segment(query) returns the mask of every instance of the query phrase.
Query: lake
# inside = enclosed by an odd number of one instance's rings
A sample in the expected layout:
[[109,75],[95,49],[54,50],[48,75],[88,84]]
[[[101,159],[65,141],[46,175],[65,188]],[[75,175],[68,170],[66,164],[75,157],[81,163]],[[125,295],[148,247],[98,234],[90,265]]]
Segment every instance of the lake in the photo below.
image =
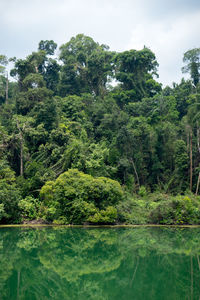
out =
[[144,300],[200,299],[200,228],[152,227],[140,227],[126,228],[122,227],[104,228],[44,227],[40,228],[18,227],[11,228],[3,227],[0,231],[0,300],[34,299],[41,300],[50,299],[57,300],[85,300],[135,300],[139,299]]

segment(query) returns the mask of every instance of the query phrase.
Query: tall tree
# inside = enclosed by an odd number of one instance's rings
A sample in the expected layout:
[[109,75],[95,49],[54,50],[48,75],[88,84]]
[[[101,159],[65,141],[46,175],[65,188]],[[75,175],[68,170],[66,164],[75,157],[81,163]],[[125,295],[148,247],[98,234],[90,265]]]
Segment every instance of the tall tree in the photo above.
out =
[[39,47],[37,52],[32,52],[32,54],[28,56],[24,60],[20,59],[16,60],[14,68],[11,71],[11,76],[16,77],[18,81],[19,85],[21,91],[24,91],[24,80],[28,75],[33,74],[38,74],[42,76],[45,81],[47,88],[53,90],[55,94],[57,89],[57,85],[59,80],[59,73],[60,67],[56,59],[48,56],[53,56],[57,45],[55,42],[46,40],[39,43]]
[[188,51],[184,53],[183,60],[184,64],[185,63],[187,64],[182,68],[182,72],[184,73],[188,73],[189,72],[194,85],[197,86],[198,82],[199,84],[200,74],[200,48],[193,48],[195,49],[188,50]]
[[57,44],[52,40],[41,40],[39,43],[38,50],[42,50],[46,52],[47,55],[54,55],[55,51],[57,47]]
[[74,93],[79,95],[84,92],[89,92],[94,94],[98,96],[102,96],[104,95],[109,75],[111,75],[112,71],[112,67],[111,63],[112,53],[108,51],[109,47],[105,45],[101,45],[97,43],[90,37],[80,34],[74,37],[68,42],[60,47],[60,58],[63,63],[61,74],[60,94],[63,96]]
[[0,97],[5,97],[5,101],[7,104],[8,98],[8,73],[6,73],[6,69],[5,68],[8,63],[8,60],[6,56],[4,55],[0,55]]
[[145,96],[149,96],[149,90],[154,89],[160,91],[162,87],[153,80],[153,75],[157,75],[156,71],[157,71],[158,64],[155,56],[153,52],[149,49],[145,47],[145,48],[139,51],[133,50],[123,52],[116,54],[115,59],[115,75],[117,80],[122,84],[122,88],[126,90],[135,90],[135,95],[136,101],[141,99]]

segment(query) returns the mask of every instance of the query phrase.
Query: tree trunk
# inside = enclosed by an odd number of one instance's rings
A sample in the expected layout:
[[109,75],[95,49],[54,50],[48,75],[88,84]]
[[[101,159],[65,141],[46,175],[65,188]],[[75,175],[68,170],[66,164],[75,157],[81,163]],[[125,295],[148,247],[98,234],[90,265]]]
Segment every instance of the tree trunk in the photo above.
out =
[[195,194],[197,197],[199,188],[200,178],[200,171],[199,173],[197,183],[196,192]]
[[196,126],[197,124],[197,146],[199,154],[200,154],[200,130],[198,122],[198,120]]
[[19,131],[20,147],[20,176],[23,176],[24,172],[23,161],[24,152],[23,154],[23,136],[22,131],[19,124],[18,119],[17,121],[17,127]]
[[5,92],[6,96],[6,101],[5,102],[7,105],[8,101],[8,74],[7,72],[6,84],[6,88]]
[[138,184],[139,188],[140,187],[140,183],[137,171],[134,163],[133,159],[130,159],[131,162],[135,173]]
[[193,168],[192,153],[192,129],[190,129],[190,189],[192,192],[192,182]]
[[23,164],[23,141],[21,137],[20,140],[20,174],[22,177],[24,172],[23,169],[24,171]]
[[[200,155],[200,132],[199,125],[198,121],[196,122],[197,128],[197,144],[198,152]],[[197,182],[196,193],[194,194],[198,195],[199,186],[200,180],[200,171],[199,173]]]

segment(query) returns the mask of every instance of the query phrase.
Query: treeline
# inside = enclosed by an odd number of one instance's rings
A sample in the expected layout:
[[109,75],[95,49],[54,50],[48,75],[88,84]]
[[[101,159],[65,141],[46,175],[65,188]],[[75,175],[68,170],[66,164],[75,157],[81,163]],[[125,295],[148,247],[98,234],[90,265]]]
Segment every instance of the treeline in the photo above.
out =
[[[194,219],[198,222],[199,203],[195,199],[188,219],[188,209],[185,217],[173,217],[171,212],[163,218],[163,213],[158,213],[161,209],[156,206],[159,202],[165,209],[164,196],[156,200],[152,207],[158,209],[157,214],[149,211],[144,221],[137,221],[134,212],[152,206],[145,202],[139,209],[137,197],[147,197],[149,193],[179,194],[198,193],[199,188],[200,132],[199,120],[200,114],[200,85],[199,80],[200,60],[200,48],[187,51],[182,59],[184,63],[183,72],[189,72],[191,78],[164,88],[156,81],[158,64],[154,53],[146,47],[139,51],[133,50],[118,53],[109,50],[108,45],[101,45],[83,34],[79,34],[57,50],[57,44],[53,41],[40,41],[37,51],[23,59],[9,58],[0,54],[0,219],[1,223],[20,222],[24,219],[42,218],[46,220],[67,223],[111,223],[119,219],[133,223],[152,222],[186,223]],[[5,70],[9,61],[15,65],[9,74],[16,80],[9,80]],[[172,211],[176,210],[176,205],[170,203]],[[170,201],[178,201],[172,197]],[[188,205],[188,197],[184,205]]]

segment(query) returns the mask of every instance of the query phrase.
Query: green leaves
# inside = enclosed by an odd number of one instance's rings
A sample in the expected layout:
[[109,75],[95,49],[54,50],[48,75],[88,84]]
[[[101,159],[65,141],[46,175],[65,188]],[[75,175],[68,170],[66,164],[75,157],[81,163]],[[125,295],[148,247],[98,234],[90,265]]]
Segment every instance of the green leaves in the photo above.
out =
[[[38,197],[42,186],[41,197],[45,199],[42,205],[44,217],[50,221],[55,220],[61,223],[84,222],[90,221],[96,223],[115,221],[115,205],[121,198],[121,189],[117,182],[112,182],[110,178],[117,180],[131,193],[136,193],[145,196],[146,191],[161,189],[167,192],[184,192],[188,187],[188,153],[190,149],[190,180],[195,191],[199,170],[200,137],[199,118],[200,99],[199,88],[199,48],[187,51],[184,55],[185,71],[190,72],[193,80],[182,80],[180,84],[173,83],[173,87],[166,87],[162,92],[162,85],[155,80],[158,65],[154,53],[146,47],[139,51],[133,50],[116,53],[109,50],[108,46],[97,43],[90,37],[79,34],[60,47],[60,55],[57,59],[55,53],[57,46],[53,40],[42,40],[37,51],[33,52],[24,59],[13,59],[14,65],[11,75],[17,79],[17,83],[9,82],[5,76],[5,67],[9,60],[4,55],[0,55],[0,159],[8,159],[8,164],[0,169],[0,177],[4,202],[1,208],[2,214],[6,215],[8,206],[7,199],[12,199],[15,208],[17,201],[11,187],[19,197],[21,192],[26,200],[23,204],[28,213],[29,201],[27,197]],[[11,167],[16,171],[17,185]],[[3,220],[11,220],[12,216],[7,218]]]
[[21,211],[21,213],[24,219],[33,220],[33,219],[37,219],[38,215],[38,213],[40,205],[39,201],[31,196],[27,196],[26,198],[19,201],[18,205]]
[[194,85],[195,85],[196,87],[199,82],[200,73],[199,75],[200,65],[200,48],[193,48],[195,49],[188,50],[188,51],[184,53],[183,62],[187,64],[182,68],[182,72],[185,73],[189,72]]
[[153,93],[153,85],[155,90],[160,90],[159,85],[152,82],[153,75],[157,75],[156,71],[158,66],[155,56],[153,52],[147,48],[143,48],[143,49],[139,51],[133,50],[127,51],[120,53],[116,54],[115,59],[115,76],[118,81],[122,83],[122,87],[126,90],[135,90],[137,95],[137,99],[140,100],[144,97],[148,95],[150,85],[152,90],[151,93]]
[[8,64],[8,60],[6,56],[4,55],[0,55],[0,74],[3,74],[5,70],[5,66]]
[[96,223],[113,223],[117,217],[115,208],[109,206],[114,206],[123,198],[123,192],[118,182],[104,177],[95,178],[75,169],[71,169],[57,177],[56,182],[47,182],[42,188],[40,194],[41,199],[44,201],[44,205],[48,211],[49,207],[55,207],[56,203],[57,218],[61,217],[65,217],[68,222],[78,224],[88,221]]
[[57,47],[57,44],[52,40],[41,40],[39,43],[38,49],[41,50],[45,51],[47,54],[48,55],[53,55]]
[[20,221],[20,214],[18,206],[18,203],[21,198],[21,195],[19,190],[16,185],[15,179],[15,173],[11,170],[6,161],[1,160],[0,163],[0,222],[3,223],[15,223]]
[[86,36],[82,34],[80,34],[75,37],[71,38],[69,42],[65,44],[60,47],[60,59],[64,64],[61,70],[61,76],[60,91],[62,96],[64,96],[70,92],[79,95],[82,93],[87,92],[103,97],[106,92],[106,84],[108,80],[108,77],[112,75],[112,66],[111,61],[114,54],[108,51],[108,46],[100,45],[94,41],[91,37]]

